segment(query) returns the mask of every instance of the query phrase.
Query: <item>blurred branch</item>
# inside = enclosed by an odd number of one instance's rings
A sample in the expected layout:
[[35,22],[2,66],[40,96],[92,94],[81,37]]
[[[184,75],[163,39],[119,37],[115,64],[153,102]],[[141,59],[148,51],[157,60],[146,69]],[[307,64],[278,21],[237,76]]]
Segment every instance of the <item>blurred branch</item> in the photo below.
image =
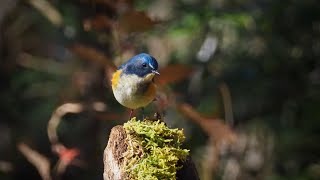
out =
[[0,172],[8,173],[12,171],[13,170],[13,166],[11,162],[0,160]]
[[53,145],[58,143],[59,142],[56,130],[61,121],[63,116],[68,113],[79,113],[83,111],[83,105],[79,103],[67,103],[58,107],[52,115],[50,121],[49,119],[47,130],[49,140]]
[[17,64],[23,67],[28,68],[39,71],[46,72],[58,75],[67,75],[69,71],[65,71],[68,69],[70,69],[71,68],[66,68],[66,64],[59,63],[50,59],[37,57],[27,53],[21,53],[18,58],[17,60]]
[[93,110],[98,112],[102,112],[106,110],[106,105],[102,102],[96,101],[91,104],[87,106],[86,106],[81,103],[66,103],[60,106],[55,110],[50,119],[48,123],[47,132],[49,140],[53,146],[54,145],[58,144],[63,145],[59,143],[57,132],[57,128],[61,121],[63,116],[67,114],[68,113],[79,113],[85,110],[86,109],[93,109]]
[[204,180],[212,180],[213,172],[217,169],[219,162],[219,154],[217,150],[217,148],[213,140],[213,138],[210,138],[206,147],[205,147],[203,155],[204,155],[203,160],[201,164],[202,168],[202,175]]
[[50,173],[50,162],[47,157],[46,157],[42,155],[36,151],[32,149],[27,145],[24,143],[19,143],[17,146],[19,150],[27,159],[31,164],[35,166],[43,180],[50,180],[52,179]]
[[16,5],[17,1],[18,0],[3,0],[1,1],[0,12],[0,31],[1,29],[2,21],[8,12]]
[[233,114],[232,105],[231,94],[229,89],[226,83],[222,83],[221,85],[220,83],[219,89],[221,93],[223,101],[224,108],[225,114],[225,119],[227,124],[231,126],[235,125],[234,124]]
[[53,25],[58,26],[62,26],[63,22],[62,16],[61,15],[55,7],[47,1],[45,0],[29,0],[28,2],[36,9],[48,19]]
[[177,106],[182,113],[184,115],[200,125],[200,126],[209,136],[209,140],[205,150],[204,156],[205,155],[202,165],[203,169],[203,179],[208,180],[212,179],[212,173],[217,170],[219,162],[219,155],[224,153],[236,142],[237,136],[235,132],[226,124],[222,122],[222,120],[210,118],[203,117],[200,113],[193,109],[191,105],[184,103]]
[[90,108],[96,111],[100,112],[105,111],[106,107],[105,103],[99,102],[94,102],[88,106],[83,105],[85,104],[79,103],[67,103],[60,106],[56,109],[49,120],[47,129],[48,137],[52,147],[52,151],[58,155],[59,156],[59,160],[56,165],[56,172],[59,176],[60,175],[65,172],[67,166],[72,164],[75,165],[79,166],[83,166],[84,164],[81,160],[75,159],[80,153],[80,151],[76,148],[69,148],[65,147],[61,142],[60,144],[57,133],[57,128],[59,125],[62,119],[62,117],[68,113],[79,113],[85,110]]

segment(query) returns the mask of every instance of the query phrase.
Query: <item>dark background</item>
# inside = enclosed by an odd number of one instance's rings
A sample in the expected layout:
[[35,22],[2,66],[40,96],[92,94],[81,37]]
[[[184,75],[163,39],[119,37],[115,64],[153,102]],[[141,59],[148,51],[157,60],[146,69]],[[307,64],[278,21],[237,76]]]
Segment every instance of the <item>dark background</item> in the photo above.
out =
[[[149,52],[159,61],[161,75],[157,80],[159,92],[158,101],[147,107],[146,114],[151,117],[157,110],[170,127],[184,128],[186,136],[186,148],[190,149],[201,179],[245,180],[252,179],[293,180],[320,179],[320,3],[316,0],[198,0],[158,0],[154,1],[112,0],[2,0],[0,4],[0,148],[0,179],[102,179],[103,166],[102,157],[110,130],[115,125],[124,123],[128,118],[129,111],[114,100],[109,84],[109,74],[114,64],[118,65],[140,52]],[[141,112],[137,111],[137,116],[141,118]]]

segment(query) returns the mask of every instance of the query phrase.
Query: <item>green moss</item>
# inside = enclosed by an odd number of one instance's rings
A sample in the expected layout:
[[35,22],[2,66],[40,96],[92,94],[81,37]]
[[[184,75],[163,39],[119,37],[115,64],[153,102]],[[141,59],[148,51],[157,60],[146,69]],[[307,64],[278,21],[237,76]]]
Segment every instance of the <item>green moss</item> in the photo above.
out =
[[124,128],[127,134],[128,146],[126,153],[124,155],[124,166],[125,170],[128,174],[130,179],[136,179],[140,180],[149,179],[147,180],[165,179],[176,180],[176,173],[179,168],[177,164],[178,160],[184,161],[189,154],[189,150],[180,148],[185,139],[185,137],[182,130],[168,128],[163,122],[146,120],[142,121],[136,120],[136,118],[132,118],[131,120],[124,124]]

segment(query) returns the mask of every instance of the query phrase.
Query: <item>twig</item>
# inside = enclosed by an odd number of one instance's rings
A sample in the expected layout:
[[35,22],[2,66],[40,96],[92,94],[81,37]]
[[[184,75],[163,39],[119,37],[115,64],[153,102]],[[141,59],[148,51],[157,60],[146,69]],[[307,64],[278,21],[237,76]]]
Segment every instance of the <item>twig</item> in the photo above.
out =
[[45,0],[29,0],[28,2],[35,8],[43,14],[50,22],[56,26],[61,26],[63,24],[63,20],[61,15],[55,7],[47,1]]
[[49,140],[53,145],[56,144],[60,144],[58,138],[56,130],[61,121],[63,116],[68,113],[79,113],[83,111],[83,105],[79,103],[67,103],[58,107],[52,115],[51,118],[48,123],[47,131]]
[[224,108],[225,114],[225,119],[228,125],[233,126],[234,124],[233,111],[232,107],[232,103],[231,94],[229,89],[226,83],[222,83],[221,85],[220,83],[219,89],[221,93],[223,101]]
[[43,180],[50,180],[52,179],[50,173],[50,163],[47,157],[46,157],[34,150],[24,143],[20,143],[16,146],[19,150],[26,158],[31,164],[35,166]]

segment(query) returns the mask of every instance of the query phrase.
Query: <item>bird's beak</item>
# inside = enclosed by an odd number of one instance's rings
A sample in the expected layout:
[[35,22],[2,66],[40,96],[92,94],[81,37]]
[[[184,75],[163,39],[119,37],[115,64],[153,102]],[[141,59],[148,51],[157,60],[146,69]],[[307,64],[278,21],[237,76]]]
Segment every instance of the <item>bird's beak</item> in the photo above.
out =
[[145,80],[150,81],[151,79],[152,81],[155,75],[160,75],[160,73],[156,70],[152,70],[152,73],[148,73],[150,74],[146,75]]
[[156,70],[152,70],[152,73],[159,75],[161,74]]

